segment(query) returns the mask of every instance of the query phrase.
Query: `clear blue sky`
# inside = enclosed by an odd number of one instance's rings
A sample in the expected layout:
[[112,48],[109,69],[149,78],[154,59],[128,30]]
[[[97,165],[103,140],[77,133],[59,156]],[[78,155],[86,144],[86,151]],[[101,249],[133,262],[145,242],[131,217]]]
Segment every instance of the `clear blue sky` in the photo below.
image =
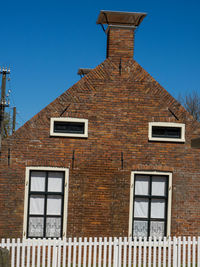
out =
[[111,10],[149,13],[137,30],[135,40],[135,60],[143,67],[167,90],[176,98],[180,93],[184,94],[190,90],[200,91],[200,0],[167,0],[153,0],[123,1],[119,0],[83,1],[55,1],[49,0],[21,1],[11,0],[9,1],[1,1],[1,15],[0,66],[11,65],[11,80],[7,85],[7,89],[11,89],[11,106],[16,105],[18,113],[17,115],[18,127],[24,123],[71,86],[80,79],[77,73],[78,68],[83,67],[94,68],[104,60],[106,55],[106,36],[99,25],[95,25],[100,10]]

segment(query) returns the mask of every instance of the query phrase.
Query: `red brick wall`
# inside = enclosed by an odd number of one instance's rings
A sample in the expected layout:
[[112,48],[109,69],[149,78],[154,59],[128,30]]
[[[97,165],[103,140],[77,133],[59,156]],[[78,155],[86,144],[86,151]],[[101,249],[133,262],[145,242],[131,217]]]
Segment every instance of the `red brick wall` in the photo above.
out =
[[[200,235],[200,175],[199,150],[191,148],[190,141],[194,132],[199,126],[171,96],[149,75],[133,60],[122,62],[122,71],[119,75],[119,61],[113,63],[112,59],[108,59],[39,113],[18,130],[13,136],[3,142],[0,166],[0,237],[22,237],[24,206],[25,166],[60,167],[69,168],[69,191],[67,229],[67,236],[128,236],[130,181],[131,171],[137,170],[162,171],[172,172],[173,176],[172,203],[172,218],[171,231],[173,235]],[[69,107],[62,117],[86,118],[89,122],[89,135],[87,139],[56,137],[49,137],[50,117],[59,117],[65,108]],[[181,143],[148,142],[148,123],[153,121],[186,123],[186,143]],[[73,151],[75,151],[74,167],[72,170],[72,159]],[[121,152],[123,152],[124,160],[123,170],[121,164]],[[172,114],[169,109],[176,113],[178,121]],[[8,159],[8,149],[10,149],[10,163]]]

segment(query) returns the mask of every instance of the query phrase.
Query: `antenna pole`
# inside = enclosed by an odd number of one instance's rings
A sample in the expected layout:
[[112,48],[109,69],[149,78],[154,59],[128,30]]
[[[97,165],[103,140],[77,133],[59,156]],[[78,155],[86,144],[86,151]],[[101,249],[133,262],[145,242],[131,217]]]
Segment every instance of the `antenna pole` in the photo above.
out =
[[1,92],[0,109],[0,148],[1,150],[1,146],[3,135],[4,123],[4,119],[5,107],[8,107],[8,103],[7,105],[5,94],[6,90],[6,75],[10,73],[10,70],[6,68],[0,68],[0,74],[2,74],[2,79]]
[[16,107],[13,107],[13,116],[12,129],[12,135],[15,131],[16,121]]

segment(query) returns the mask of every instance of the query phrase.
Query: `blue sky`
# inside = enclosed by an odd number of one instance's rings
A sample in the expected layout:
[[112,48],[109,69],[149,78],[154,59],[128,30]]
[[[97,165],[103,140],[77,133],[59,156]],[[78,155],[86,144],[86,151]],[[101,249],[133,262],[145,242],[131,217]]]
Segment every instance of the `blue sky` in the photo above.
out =
[[12,90],[10,98],[11,103],[10,107],[17,106],[18,128],[81,78],[77,74],[78,67],[94,68],[106,58],[106,36],[99,25],[95,25],[100,10],[110,10],[136,12],[144,12],[148,14],[136,32],[135,41],[134,58],[147,71],[167,90],[175,97],[194,89],[200,93],[200,1],[196,0],[185,1],[159,0],[121,1],[117,0],[85,1],[54,1],[50,0],[20,1],[1,1],[0,66],[11,66],[11,81],[7,83],[7,88]]

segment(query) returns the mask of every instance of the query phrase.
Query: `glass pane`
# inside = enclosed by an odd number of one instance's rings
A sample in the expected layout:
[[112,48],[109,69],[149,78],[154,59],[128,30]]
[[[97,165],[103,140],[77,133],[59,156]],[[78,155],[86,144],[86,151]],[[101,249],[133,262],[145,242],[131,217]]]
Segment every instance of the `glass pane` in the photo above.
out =
[[163,218],[164,220],[165,216],[165,200],[156,199],[152,199],[151,204],[151,218]]
[[31,185],[30,190],[33,191],[39,191],[44,192],[45,190],[45,177],[46,173],[45,172],[35,171],[31,171]]
[[150,178],[149,176],[137,175],[136,174],[135,183],[135,194],[138,195],[148,195],[149,193],[149,182]]
[[62,200],[61,196],[48,196],[47,201],[47,215],[61,215],[61,208]]
[[134,208],[134,217],[137,218],[147,218],[148,216],[148,201],[147,199],[137,198],[135,199]]
[[61,235],[61,218],[47,218],[46,221],[46,237],[60,237]]
[[150,224],[150,236],[159,238],[160,237],[164,237],[164,232],[165,224],[164,222],[152,221]]
[[44,219],[39,217],[29,217],[29,221],[28,234],[29,237],[43,237],[44,221]]
[[140,237],[147,237],[147,233],[148,233],[147,231],[148,225],[147,221],[134,221],[133,236]]
[[54,124],[54,132],[57,133],[69,133],[84,134],[84,124],[85,126],[84,122],[67,122],[59,121],[55,121]]
[[165,196],[166,192],[166,182],[167,178],[163,176],[153,176],[152,179],[152,195],[161,196]]
[[63,174],[62,172],[49,172],[48,179],[48,191],[51,192],[62,192],[62,188]]
[[152,129],[152,137],[169,138],[181,138],[181,128],[179,127],[174,127],[158,126],[153,126]]
[[44,196],[35,195],[30,197],[30,201],[29,214],[34,215],[34,214],[37,215],[43,215],[44,213]]

